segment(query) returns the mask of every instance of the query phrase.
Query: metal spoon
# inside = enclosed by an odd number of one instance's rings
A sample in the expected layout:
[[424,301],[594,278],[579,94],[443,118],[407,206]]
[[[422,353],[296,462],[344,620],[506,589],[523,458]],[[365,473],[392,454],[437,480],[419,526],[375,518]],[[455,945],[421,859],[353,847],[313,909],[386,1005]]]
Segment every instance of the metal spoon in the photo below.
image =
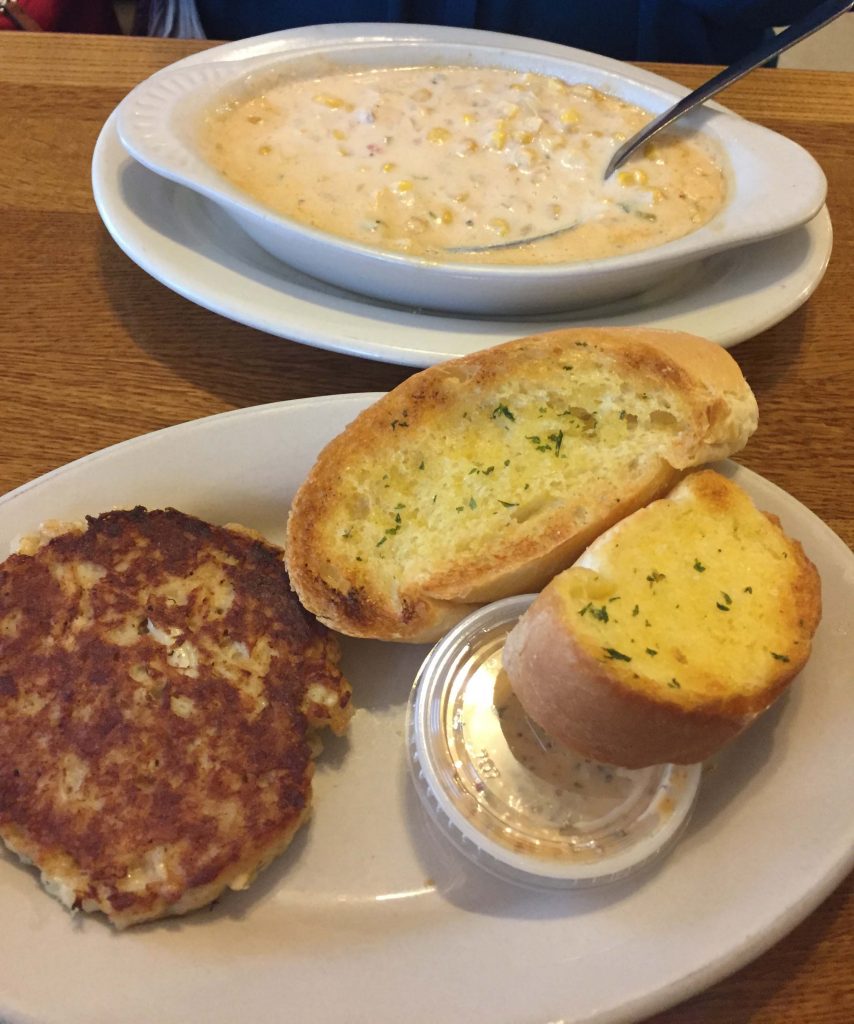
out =
[[[831,22],[854,7],[854,0],[828,0],[816,8],[806,17],[718,74],[661,114],[628,140],[614,153],[604,173],[604,181],[639,148],[662,129],[738,80]],[[520,238],[505,242],[474,246],[459,246],[446,249],[447,253],[484,253],[532,244],[561,235],[578,227],[579,221],[539,236]]]
[[540,235],[523,237],[504,242],[483,244],[476,246],[460,246],[447,248],[443,251],[450,253],[471,253],[475,254],[500,250],[537,243],[541,241],[553,238],[573,230],[581,223],[577,221],[573,223]]
[[759,48],[750,53],[706,82],[653,120],[627,141],[615,152],[606,168],[604,176],[605,180],[640,147],[665,127],[730,85],[854,7],[854,0],[830,0],[815,8],[810,14]]

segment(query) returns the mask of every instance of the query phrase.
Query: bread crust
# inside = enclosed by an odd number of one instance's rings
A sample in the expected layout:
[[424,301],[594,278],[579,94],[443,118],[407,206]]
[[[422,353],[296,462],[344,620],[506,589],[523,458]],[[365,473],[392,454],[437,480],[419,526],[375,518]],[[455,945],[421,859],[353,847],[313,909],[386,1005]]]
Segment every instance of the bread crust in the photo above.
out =
[[648,695],[625,688],[571,636],[553,594],[545,593],[509,634],[503,653],[504,666],[515,692],[527,714],[553,737],[590,759],[629,768],[639,768],[658,763],[695,763],[706,759],[753,720],[753,715],[694,710],[690,713],[677,705],[660,703]]
[[[662,763],[696,763],[709,758],[749,725],[779,697],[808,661],[812,638],[821,617],[820,581],[816,570],[797,541],[789,539],[788,551],[793,567],[784,600],[798,636],[790,658],[771,661],[762,685],[746,693],[730,687],[725,677],[705,692],[663,689],[645,681],[627,686],[630,669],[621,662],[602,661],[583,641],[558,594],[559,579],[543,591],[509,634],[503,653],[503,663],[512,687],[527,714],[554,738],[589,758],[631,769]],[[710,471],[703,471],[688,478],[714,505],[716,489],[723,478]],[[596,547],[605,550],[618,540],[628,520],[597,540]],[[779,530],[780,524],[776,516],[763,514]]]
[[[289,575],[302,603],[325,624],[350,635],[411,642],[434,641],[475,607],[506,596],[536,590],[573,561],[596,536],[627,515],[670,490],[686,469],[741,449],[758,423],[755,399],[732,356],[714,343],[683,333],[644,329],[564,329],[513,341],[418,372],[365,411],[323,450],[296,496],[289,515],[286,550]],[[612,482],[615,488],[605,497],[590,495],[591,511],[588,519],[562,507],[540,518],[536,532],[511,540],[497,533],[494,544],[474,558],[439,561],[414,586],[402,579],[393,595],[364,576],[355,581],[320,534],[327,510],[341,500],[341,469],[388,444],[389,425],[404,421],[409,440],[417,431],[434,432],[443,415],[451,423],[464,395],[494,392],[504,381],[532,378],[531,386],[561,387],[560,367],[580,346],[596,351],[628,381],[655,381],[683,398],[691,423],[631,478]]]

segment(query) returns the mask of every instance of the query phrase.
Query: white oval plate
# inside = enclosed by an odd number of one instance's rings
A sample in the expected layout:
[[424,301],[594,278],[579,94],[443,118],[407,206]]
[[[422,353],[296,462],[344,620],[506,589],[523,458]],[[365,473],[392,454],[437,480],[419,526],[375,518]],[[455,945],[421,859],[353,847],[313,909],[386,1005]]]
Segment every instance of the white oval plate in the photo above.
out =
[[[643,1018],[704,988],[763,951],[812,911],[852,867],[854,824],[850,811],[850,783],[854,770],[854,706],[850,698],[854,643],[849,621],[854,595],[854,554],[813,514],[767,481],[729,462],[723,466],[803,544],[823,576],[825,610],[812,659],[785,699],[733,745],[705,777],[691,823],[678,847],[657,868],[600,890],[538,893],[499,881],[470,863],[425,819],[407,771],[403,721],[410,687],[426,648],[361,641],[346,641],[343,661],[359,706],[348,740],[328,741],[316,775],[316,813],[290,849],[245,892],[228,895],[214,909],[116,934],[97,918],[72,917],[40,888],[34,871],[0,855],[0,1018],[18,1024],[89,1024],[101,1020],[130,1024],[291,1020],[316,1024],[466,1024],[483,1020],[493,1024],[612,1024]],[[305,400],[238,411],[174,427],[105,450],[49,474],[0,499],[0,549],[47,517],[68,519],[142,501],[150,507],[169,505],[220,522],[239,520],[281,541],[287,507],[322,445],[376,396],[355,395]]]
[[[341,352],[415,366],[426,366],[507,340],[559,326],[599,325],[654,326],[694,332],[728,347],[753,336],[784,319],[807,300],[821,280],[830,257],[832,233],[826,208],[809,224],[773,239],[707,258],[650,292],[602,308],[548,316],[486,319],[435,314],[371,300],[314,279],[276,260],[248,237],[213,202],[148,170],[128,156],[118,139],[115,114],[105,123],[94,153],[92,170],[94,198],[108,231],[130,258],[156,279],[193,302],[233,320],[274,335]],[[244,59],[280,50],[284,42],[323,38],[325,27],[285,32],[220,46],[193,56],[172,67],[216,61]],[[655,86],[659,77],[639,70],[637,76]]]
[[279,52],[239,61],[215,60],[199,65],[177,64],[158,72],[133,89],[117,109],[117,128],[123,144],[133,157],[155,172],[213,199],[256,242],[279,259],[325,281],[378,299],[456,313],[484,315],[536,315],[610,302],[655,287],[680,268],[719,252],[784,233],[811,220],[825,203],[826,179],[817,162],[799,144],[712,104],[687,116],[681,123],[713,141],[724,156],[728,181],[726,202],[708,224],[664,244],[608,258],[542,266],[447,263],[418,259],[340,237],[280,214],[233,185],[209,162],[195,141],[199,123],[211,108],[254,94],[286,76],[315,77],[338,69],[446,65],[497,67],[584,82],[656,114],[665,111],[688,90],[659,76],[654,87],[634,66],[580,50],[512,35],[454,28],[370,23],[326,26],[322,38],[310,42],[310,29],[284,36]]

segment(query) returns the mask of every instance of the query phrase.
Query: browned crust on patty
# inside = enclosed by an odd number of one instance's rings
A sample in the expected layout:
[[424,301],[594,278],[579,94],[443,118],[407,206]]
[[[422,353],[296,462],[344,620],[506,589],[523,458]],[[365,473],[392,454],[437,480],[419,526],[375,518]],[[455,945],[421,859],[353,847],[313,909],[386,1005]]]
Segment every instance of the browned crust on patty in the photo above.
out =
[[[327,724],[342,732],[350,715],[350,689],[338,669],[336,641],[301,606],[290,589],[280,550],[262,541],[170,510],[148,512],[140,508],[88,518],[86,532],[61,535],[31,556],[13,555],[0,570],[0,838],[41,870],[45,879],[70,887],[76,907],[102,910],[119,926],[186,910],[214,898],[227,884],[239,887],[285,845],[308,812],[311,792],[311,727]],[[307,697],[313,683],[323,687],[329,702]]]

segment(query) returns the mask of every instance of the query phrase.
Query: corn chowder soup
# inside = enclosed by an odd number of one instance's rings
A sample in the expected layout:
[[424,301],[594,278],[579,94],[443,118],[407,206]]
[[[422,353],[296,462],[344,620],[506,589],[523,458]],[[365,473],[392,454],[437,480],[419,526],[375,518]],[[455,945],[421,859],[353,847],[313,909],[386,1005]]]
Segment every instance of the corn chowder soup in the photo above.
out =
[[573,84],[539,74],[484,67],[414,67],[342,72],[311,79],[281,79],[261,94],[217,108],[205,120],[200,139],[204,156],[238,189],[293,220],[355,242],[434,261],[533,264],[588,260],[634,252],[681,237],[708,222],[723,205],[727,189],[720,160],[709,140],[676,134],[654,143],[604,183],[603,172],[615,149],[653,117],[648,112],[584,84]]

